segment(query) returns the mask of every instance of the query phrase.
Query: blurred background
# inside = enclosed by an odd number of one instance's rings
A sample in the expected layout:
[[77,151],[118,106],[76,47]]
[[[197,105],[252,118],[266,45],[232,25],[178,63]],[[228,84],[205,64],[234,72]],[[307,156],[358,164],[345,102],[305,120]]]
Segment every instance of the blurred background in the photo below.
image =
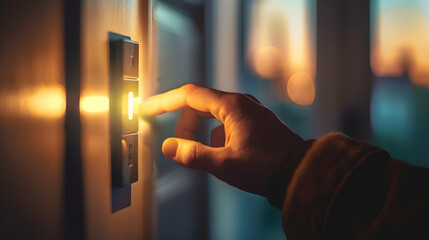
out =
[[[366,0],[362,1],[270,0],[155,0],[154,5],[154,20],[156,27],[156,40],[158,93],[163,92],[187,83],[195,83],[227,91],[234,91],[252,94],[268,107],[296,132],[305,138],[316,138],[331,131],[340,131],[358,139],[371,142],[389,151],[392,156],[416,165],[429,166],[429,52],[429,0]],[[187,239],[285,239],[281,226],[281,212],[270,206],[264,198],[235,189],[211,176],[181,167],[165,158],[159,148],[156,154],[157,177],[156,190],[158,210],[157,239],[170,239],[175,236],[182,236]],[[179,113],[172,113],[159,117],[156,127],[158,147],[165,138],[173,135]],[[198,139],[207,143],[210,130],[219,123],[208,121],[201,128]]]

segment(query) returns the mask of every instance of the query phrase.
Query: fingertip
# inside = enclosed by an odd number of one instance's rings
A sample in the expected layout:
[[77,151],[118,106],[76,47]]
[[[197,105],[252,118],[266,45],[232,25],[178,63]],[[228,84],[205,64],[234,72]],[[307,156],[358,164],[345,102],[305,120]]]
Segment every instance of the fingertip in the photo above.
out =
[[150,116],[152,112],[148,111],[152,108],[150,107],[153,106],[154,102],[152,99],[152,97],[151,97],[139,104],[139,111],[140,115],[145,116]]
[[173,159],[176,155],[177,150],[178,146],[178,142],[176,139],[172,138],[167,138],[163,143],[162,147],[162,151],[164,154],[166,156],[171,159]]

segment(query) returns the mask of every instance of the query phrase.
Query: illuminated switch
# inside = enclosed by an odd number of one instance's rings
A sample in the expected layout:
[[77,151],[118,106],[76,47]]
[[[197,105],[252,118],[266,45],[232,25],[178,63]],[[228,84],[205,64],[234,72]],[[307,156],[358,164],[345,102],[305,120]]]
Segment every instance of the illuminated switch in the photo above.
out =
[[128,37],[111,33],[110,35],[110,120],[111,142],[111,175],[112,187],[121,188],[126,188],[132,183],[138,181],[138,123],[139,87],[139,44]]
[[122,104],[122,131],[124,134],[133,133],[138,133],[138,114],[137,116],[139,100],[138,87],[138,80],[134,79],[127,79],[122,81],[122,100],[121,98]]

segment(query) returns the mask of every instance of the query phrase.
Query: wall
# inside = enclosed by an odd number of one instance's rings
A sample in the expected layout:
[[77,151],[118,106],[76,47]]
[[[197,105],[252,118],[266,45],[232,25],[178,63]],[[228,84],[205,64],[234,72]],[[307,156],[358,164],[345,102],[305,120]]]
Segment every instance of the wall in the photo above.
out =
[[[108,32],[111,31],[130,36],[134,40],[140,42],[140,91],[142,99],[153,93],[155,86],[150,70],[151,40],[151,0],[102,1],[90,0],[75,1],[71,0],[59,1],[49,0],[25,1],[0,1],[0,8],[0,207],[0,239],[57,239],[79,237],[90,239],[151,239],[152,235],[152,167],[149,148],[144,139],[150,139],[150,130],[147,124],[140,122],[139,180],[132,185],[132,205],[113,214],[111,210],[109,124],[107,111],[95,112],[79,111],[79,101],[88,96],[103,96],[108,99],[109,84]],[[81,34],[74,39],[73,33]]]
[[51,0],[34,1],[1,1],[0,6],[0,162],[0,239],[57,239],[61,238],[62,220],[62,202],[63,156],[64,136],[63,127],[65,106],[64,101],[63,47],[62,42],[63,27],[62,22],[62,2]]
[[[150,237],[151,185],[150,179],[151,175],[150,152],[147,145],[139,144],[139,181],[132,184],[131,206],[111,214],[110,163],[109,114],[107,110],[101,112],[82,112],[81,116],[82,126],[82,155],[84,186],[85,220],[86,238],[91,239],[141,239]],[[149,74],[149,43],[149,13],[150,6],[148,1],[140,0],[115,1],[85,0],[82,5],[82,65],[81,99],[94,96],[109,97],[109,74],[108,35],[109,31],[129,36],[135,41],[140,42],[140,92],[143,99],[150,94],[154,87]],[[140,125],[140,143],[144,141],[143,134],[149,134],[149,128],[141,120]]]

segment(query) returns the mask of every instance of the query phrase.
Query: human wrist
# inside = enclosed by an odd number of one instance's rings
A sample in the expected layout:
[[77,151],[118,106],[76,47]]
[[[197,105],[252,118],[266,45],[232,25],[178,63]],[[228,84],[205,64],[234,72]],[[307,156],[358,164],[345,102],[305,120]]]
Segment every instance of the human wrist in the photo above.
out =
[[315,140],[311,140],[301,141],[293,147],[286,151],[286,156],[283,160],[270,178],[266,187],[264,196],[265,195],[271,205],[279,209],[281,209],[286,194],[287,188],[294,174],[294,172],[307,152],[311,147]]

